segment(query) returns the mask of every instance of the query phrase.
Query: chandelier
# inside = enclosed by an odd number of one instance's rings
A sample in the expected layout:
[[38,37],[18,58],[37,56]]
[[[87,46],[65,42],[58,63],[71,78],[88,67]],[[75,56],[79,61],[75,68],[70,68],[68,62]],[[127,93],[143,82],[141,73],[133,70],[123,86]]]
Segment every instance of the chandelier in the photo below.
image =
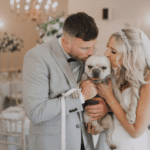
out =
[[[20,2],[24,2],[21,0],[10,0],[10,4],[11,8],[13,14],[15,14],[15,16],[21,20],[28,18],[28,17],[33,21],[40,20],[38,19],[42,16],[41,15],[47,14],[47,15],[51,13],[51,14],[55,14],[57,9],[58,4],[57,0],[53,1],[55,0],[23,0],[25,1],[24,8],[22,6]],[[24,9],[22,10],[24,10],[24,14],[22,15],[20,10]],[[45,7],[44,8],[44,9],[41,8]]]

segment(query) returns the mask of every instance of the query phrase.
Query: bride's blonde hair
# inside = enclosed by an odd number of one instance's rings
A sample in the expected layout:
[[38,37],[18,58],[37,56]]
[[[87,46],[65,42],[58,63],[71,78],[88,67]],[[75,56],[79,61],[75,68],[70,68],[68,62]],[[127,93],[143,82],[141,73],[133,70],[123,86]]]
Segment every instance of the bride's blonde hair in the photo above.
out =
[[142,85],[147,83],[149,83],[145,81],[146,71],[147,68],[149,68],[148,64],[147,64],[144,50],[143,43],[141,37],[141,35],[138,29],[122,29],[122,31],[125,35],[129,44],[131,49],[130,50],[126,42],[121,36],[118,32],[113,33],[109,39],[114,38],[115,44],[114,42],[116,50],[119,52],[119,55],[117,59],[117,63],[120,68],[122,68],[121,67],[118,62],[122,57],[123,61],[122,59],[123,65],[124,70],[125,68],[125,79],[130,83],[131,87],[131,98],[136,100],[139,99],[139,90]]
[[125,77],[127,81],[134,84],[134,86],[138,86],[139,84],[143,84],[148,83],[143,79],[145,79],[146,71],[149,67],[147,64],[145,55],[143,47],[142,39],[140,37],[140,32],[136,29],[122,29],[122,30],[126,36],[131,47],[131,49],[130,51],[126,45],[125,41],[123,40],[118,32],[115,32],[115,33],[111,35],[110,39],[113,38],[115,39],[115,47],[116,49],[120,54],[117,59],[117,63],[119,67],[121,67],[118,62],[119,60],[119,59],[123,58],[123,65],[126,70],[125,73]]

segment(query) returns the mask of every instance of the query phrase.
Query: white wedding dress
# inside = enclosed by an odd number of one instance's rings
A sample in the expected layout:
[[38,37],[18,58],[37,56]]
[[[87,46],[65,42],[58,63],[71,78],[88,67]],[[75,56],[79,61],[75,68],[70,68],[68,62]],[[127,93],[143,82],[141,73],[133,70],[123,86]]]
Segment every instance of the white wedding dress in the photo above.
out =
[[[117,149],[114,150],[148,150],[147,145],[148,144],[147,142],[148,140],[146,131],[138,138],[132,138],[126,131],[122,126],[114,115],[114,120],[113,118],[114,126],[114,130],[112,136],[113,143],[116,144],[117,148]],[[110,150],[110,149],[105,141],[105,132],[101,132],[97,144],[96,150]],[[122,96],[123,100],[127,107],[129,107],[130,102],[131,88],[128,88],[123,91]]]

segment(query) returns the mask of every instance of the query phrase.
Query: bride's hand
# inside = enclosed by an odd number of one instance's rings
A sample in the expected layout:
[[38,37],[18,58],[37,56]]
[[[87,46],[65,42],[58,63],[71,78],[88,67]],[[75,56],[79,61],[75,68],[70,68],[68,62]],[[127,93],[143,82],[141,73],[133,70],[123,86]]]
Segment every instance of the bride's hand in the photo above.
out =
[[112,96],[113,96],[112,86],[111,79],[108,79],[108,84],[102,84],[100,83],[96,84],[98,92],[98,95],[102,97],[107,101],[107,98],[111,97]]

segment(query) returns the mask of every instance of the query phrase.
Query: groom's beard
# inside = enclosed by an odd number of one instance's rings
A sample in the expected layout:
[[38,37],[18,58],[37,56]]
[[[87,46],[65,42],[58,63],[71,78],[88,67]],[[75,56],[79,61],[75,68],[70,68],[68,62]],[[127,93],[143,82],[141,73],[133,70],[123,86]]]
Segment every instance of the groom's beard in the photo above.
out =
[[[84,64],[85,64],[85,61],[91,56],[93,55],[89,55],[87,56],[82,58],[73,53],[74,52],[73,48],[68,55],[72,57],[74,59]],[[94,54],[96,51],[96,49],[94,49]]]
[[77,56],[72,53],[69,53],[69,57],[70,56],[74,59],[84,64],[85,64],[85,61],[92,55],[90,55],[87,57],[85,57],[81,58]]
[[69,54],[72,58],[84,64],[85,64],[85,62],[88,58],[89,57],[91,56],[85,57],[87,58],[80,58],[76,56]]

